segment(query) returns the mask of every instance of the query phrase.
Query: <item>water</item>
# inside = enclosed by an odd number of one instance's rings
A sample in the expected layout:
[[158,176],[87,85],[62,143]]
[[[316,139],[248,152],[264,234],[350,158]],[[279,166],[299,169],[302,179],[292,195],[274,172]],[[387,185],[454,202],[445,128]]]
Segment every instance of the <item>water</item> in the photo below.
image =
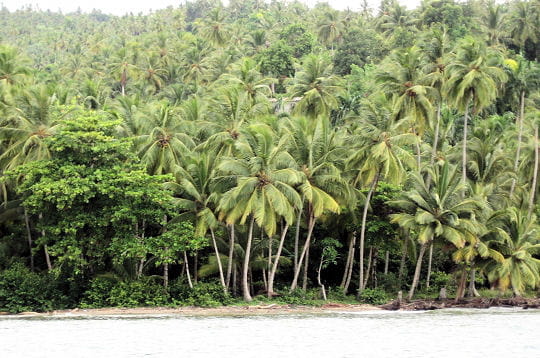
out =
[[356,313],[344,313],[238,317],[186,317],[171,315],[154,316],[58,317],[0,317],[0,358],[20,357],[186,357],[390,357],[394,358],[415,357],[540,357],[540,341],[538,337],[540,310],[504,309],[474,310],[455,309],[423,312],[401,312],[371,311]]

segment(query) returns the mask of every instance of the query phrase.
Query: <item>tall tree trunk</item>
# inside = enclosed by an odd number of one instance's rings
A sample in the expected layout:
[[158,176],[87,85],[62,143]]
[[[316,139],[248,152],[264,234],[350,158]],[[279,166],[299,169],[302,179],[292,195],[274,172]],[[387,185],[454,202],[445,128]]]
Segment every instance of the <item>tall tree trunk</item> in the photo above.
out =
[[534,132],[534,161],[533,178],[531,186],[528,213],[528,217],[531,218],[534,208],[534,201],[536,189],[538,172],[539,160],[539,152],[538,129],[538,125],[535,125]]
[[374,247],[370,246],[368,258],[368,262],[367,269],[364,280],[362,284],[362,287],[365,288],[369,279],[371,267],[372,267],[373,252],[373,248]]
[[312,214],[312,210],[309,210],[308,232],[298,263],[296,270],[295,269],[293,280],[291,284],[290,290],[291,292],[296,289],[301,268],[303,262],[310,244],[312,233],[316,222],[316,218]]
[[193,284],[191,278],[189,268],[189,262],[188,257],[186,251],[183,252],[184,258],[184,262],[185,270],[188,282],[188,284],[191,289],[193,288]]
[[327,298],[325,287],[322,283],[321,280],[321,272],[323,264],[324,257],[322,254],[317,272],[317,280],[319,287],[320,285],[322,295],[324,300],[325,300],[326,302]]
[[301,225],[301,219],[303,211],[303,197],[302,200],[302,204],[301,207],[300,206],[296,224],[295,240],[294,245],[294,269],[293,267],[294,272],[296,272],[298,268],[298,262],[299,244],[299,240]]
[[[518,123],[518,136],[517,143],[516,156],[514,162],[514,167],[512,168],[516,174],[519,167],[519,162],[521,149],[523,130],[524,117],[524,113],[525,91],[522,91],[520,98],[520,114],[517,118]],[[510,191],[509,196],[512,197],[516,184],[516,178],[513,178]]]
[[469,110],[469,106],[471,101],[473,97],[473,93],[471,92],[468,99],[465,107],[464,120],[463,134],[462,157],[462,182],[465,186],[467,182],[467,150],[468,130]]
[[169,265],[168,263],[164,263],[163,270],[163,284],[164,288],[166,288],[168,287],[169,275]]
[[352,262],[354,258],[354,252],[356,237],[356,233],[354,230],[350,235],[349,240],[349,244],[347,258],[344,269],[344,272],[340,286],[343,290],[346,293],[348,289],[348,285],[346,288],[347,280],[349,277],[349,273],[352,269]]
[[421,245],[420,251],[418,256],[414,275],[412,284],[408,295],[408,299],[411,300],[414,295],[414,293],[419,281],[421,269],[422,260],[427,246],[427,243],[425,243]]
[[250,257],[251,248],[252,242],[255,218],[252,214],[252,216],[249,227],[248,234],[247,242],[245,252],[242,275],[242,283],[243,297],[245,301],[252,301],[252,297],[250,293],[250,286],[248,280],[248,276]]
[[226,292],[227,288],[224,277],[223,268],[221,260],[220,255],[215,237],[215,234],[212,228],[210,228],[210,231],[214,248],[216,257],[216,261],[217,261],[220,279],[220,282],[222,286],[224,291]]
[[266,269],[262,269],[262,275],[264,288],[267,292],[268,290],[268,286],[267,275],[267,271]]
[[272,267],[269,273],[268,286],[268,288],[267,293],[269,298],[271,298],[274,292],[274,280],[282,250],[284,245],[285,238],[290,224],[286,224],[282,231],[279,244],[278,249],[276,253],[276,256],[273,261]]
[[[52,269],[52,265],[49,253],[47,244],[44,244],[44,253],[48,271],[51,271]],[[41,233],[42,238],[45,238],[45,230],[43,229],[42,228]],[[43,216],[40,212],[38,217],[40,221],[43,219]]]
[[430,279],[432,267],[433,246],[433,241],[431,241],[430,244],[429,254],[428,261],[428,267],[426,279],[426,288],[429,288],[430,286]]
[[458,285],[456,293],[455,301],[457,302],[458,301],[464,297],[465,288],[467,279],[466,267],[463,267],[462,272]]
[[193,273],[194,271],[193,278],[194,284],[197,284],[198,282],[198,254],[196,251],[194,254],[194,258]]
[[26,208],[24,208],[24,214],[25,224],[27,235],[27,240],[29,249],[30,259],[30,263],[31,271],[34,271],[35,267],[34,266],[34,256],[32,250],[32,237],[28,214]]
[[302,289],[304,292],[307,291],[307,287],[308,275],[309,264],[310,250],[311,246],[308,246],[307,251],[305,256],[303,272]]
[[360,239],[359,258],[359,269],[360,273],[359,278],[359,284],[358,295],[360,295],[364,288],[364,252],[365,236],[367,216],[369,208],[371,198],[377,186],[379,178],[380,173],[377,172],[373,180],[364,204],[364,208],[362,218]]
[[398,281],[400,284],[401,285],[404,272],[407,255],[407,246],[408,242],[406,237],[404,237],[403,240],[402,253],[401,257],[399,270],[398,275]]
[[230,227],[229,251],[227,269],[226,287],[229,288],[230,286],[231,275],[233,266],[234,253],[235,237],[235,226],[233,223]]
[[389,262],[389,252],[390,251],[386,250],[385,255],[385,262],[384,271],[384,275],[387,275],[388,274]]

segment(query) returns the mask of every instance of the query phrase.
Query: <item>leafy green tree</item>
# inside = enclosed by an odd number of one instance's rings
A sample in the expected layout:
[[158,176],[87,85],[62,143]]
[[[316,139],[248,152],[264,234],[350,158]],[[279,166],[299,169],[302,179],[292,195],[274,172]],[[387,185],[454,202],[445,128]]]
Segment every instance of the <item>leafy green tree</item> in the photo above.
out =
[[151,177],[136,165],[128,142],[115,139],[112,135],[117,122],[109,120],[104,113],[90,113],[75,109],[67,119],[63,120],[61,131],[48,138],[51,155],[51,159],[31,162],[20,167],[13,174],[21,177],[17,190],[24,200],[23,206],[32,214],[41,214],[40,228],[46,234],[39,240],[38,245],[49,245],[51,255],[57,258],[56,267],[65,266],[74,268],[74,272],[87,271],[94,272],[102,268],[107,258],[107,252],[113,240],[133,240],[136,221],[145,218],[148,225],[159,224],[165,214],[172,210],[172,197],[162,190],[163,177]]

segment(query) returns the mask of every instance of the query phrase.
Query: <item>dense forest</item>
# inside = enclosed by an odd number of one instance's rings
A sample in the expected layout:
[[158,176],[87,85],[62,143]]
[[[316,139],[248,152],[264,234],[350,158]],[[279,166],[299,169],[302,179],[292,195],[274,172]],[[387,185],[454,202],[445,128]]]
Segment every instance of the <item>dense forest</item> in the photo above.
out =
[[298,303],[322,299],[380,302],[404,290],[410,298],[436,296],[442,287],[455,299],[480,295],[538,295],[540,240],[538,226],[540,91],[540,2],[424,0],[418,8],[410,11],[394,0],[383,0],[377,10],[338,11],[323,3],[310,8],[300,2],[231,0],[227,7],[215,0],[199,0],[147,14],[112,16],[99,12],[66,14],[28,9],[0,12],[0,311],[49,310],[54,308],[183,304],[211,305],[259,299]]

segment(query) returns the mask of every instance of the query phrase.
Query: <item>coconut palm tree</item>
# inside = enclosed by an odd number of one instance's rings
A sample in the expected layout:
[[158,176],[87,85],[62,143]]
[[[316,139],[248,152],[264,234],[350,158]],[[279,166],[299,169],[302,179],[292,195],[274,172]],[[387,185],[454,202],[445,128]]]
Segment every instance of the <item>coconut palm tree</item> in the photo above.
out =
[[407,129],[411,127],[410,119],[396,122],[392,120],[392,111],[390,103],[384,95],[378,94],[366,103],[366,108],[363,119],[350,139],[352,143],[359,143],[348,160],[348,167],[355,172],[354,184],[369,188],[365,200],[361,223],[360,242],[360,260],[359,294],[364,288],[364,268],[363,264],[366,223],[370,202],[380,180],[384,180],[390,183],[399,183],[402,177],[406,167],[415,167],[415,161],[412,156],[403,146],[415,144],[417,137]]
[[540,283],[540,260],[535,257],[538,253],[540,249],[540,242],[538,238],[539,229],[534,215],[530,216],[525,212],[514,207],[512,207],[507,210],[504,224],[493,239],[489,244],[505,258],[499,260],[490,262],[486,267],[488,279],[494,285],[503,291],[510,286],[515,296],[521,296],[525,291],[526,287],[536,288]]
[[167,105],[163,105],[158,103],[157,106],[150,106],[145,112],[144,119],[144,123],[141,129],[141,134],[135,140],[139,157],[149,173],[153,175],[173,173],[178,165],[180,165],[185,154],[189,153],[189,149],[193,148],[195,145],[191,136],[186,129],[185,124],[174,110]]
[[332,73],[333,68],[330,57],[323,55],[309,54],[304,60],[303,64],[297,68],[295,77],[292,81],[292,85],[288,89],[288,93],[292,98],[301,97],[293,110],[293,114],[304,115],[314,118],[319,115],[324,116],[328,116],[331,110],[338,108],[338,96],[344,90],[338,77]]
[[248,236],[246,245],[242,276],[243,297],[247,301],[252,301],[248,283],[248,271],[255,223],[270,236],[276,232],[278,222],[282,217],[287,224],[286,229],[293,222],[295,215],[295,209],[299,207],[301,202],[300,196],[293,186],[303,181],[301,173],[295,169],[296,165],[291,155],[284,150],[287,138],[283,137],[278,140],[273,130],[267,124],[254,123],[241,130],[242,140],[235,143],[237,154],[236,158],[224,159],[219,166],[220,171],[236,180],[236,185],[231,189],[223,194],[218,207],[221,217],[229,226],[238,223],[244,225],[249,218]]
[[176,201],[176,205],[185,212],[179,215],[175,220],[183,220],[188,216],[192,218],[195,223],[195,235],[198,237],[204,237],[209,230],[213,247],[215,251],[216,260],[221,284],[226,291],[226,285],[222,263],[216,239],[215,232],[219,225],[215,210],[215,205],[218,200],[219,189],[214,185],[216,172],[216,167],[219,162],[219,158],[209,153],[191,152],[184,155],[185,158],[181,166],[176,166],[174,173],[176,180],[174,183],[169,183],[168,187],[178,194]]
[[[290,289],[294,290],[297,284],[302,265],[310,246],[314,227],[319,217],[325,213],[340,213],[340,204],[353,206],[356,198],[353,188],[341,175],[347,153],[346,149],[341,140],[343,133],[332,128],[328,118],[319,117],[314,120],[303,117],[294,117],[285,123],[283,129],[290,139],[288,150],[300,167],[306,179],[300,186],[300,191],[306,204],[299,208],[295,244],[295,270]],[[305,242],[299,257],[297,257],[298,251],[298,240],[300,225],[300,220],[304,211],[308,230]]]
[[462,149],[462,180],[465,185],[467,178],[467,151],[469,108],[472,104],[472,114],[474,115],[480,112],[496,98],[498,90],[506,79],[506,75],[500,67],[501,61],[501,56],[499,52],[486,46],[478,40],[468,36],[462,40],[451,56],[449,64],[446,68],[449,77],[442,90],[448,95],[451,104],[464,114]]
[[461,195],[463,183],[459,181],[457,169],[446,162],[441,166],[436,165],[427,169],[433,183],[431,187],[427,186],[424,178],[416,172],[411,172],[411,181],[412,189],[404,193],[402,198],[391,202],[394,206],[400,209],[401,213],[391,215],[391,221],[398,224],[405,229],[417,233],[417,240],[420,244],[420,251],[418,255],[414,278],[407,298],[412,299],[419,279],[422,259],[426,249],[433,239],[441,239],[450,243],[457,249],[464,247],[466,242],[472,240],[478,232],[479,224],[470,218],[470,214],[481,207],[481,203],[473,198],[463,200]]
[[538,5],[533,1],[518,1],[513,3],[513,5],[510,10],[510,20],[509,18],[510,32],[511,36],[514,41],[521,49],[523,52],[526,41],[529,40],[536,41],[538,36],[538,31],[537,27],[538,21]]

